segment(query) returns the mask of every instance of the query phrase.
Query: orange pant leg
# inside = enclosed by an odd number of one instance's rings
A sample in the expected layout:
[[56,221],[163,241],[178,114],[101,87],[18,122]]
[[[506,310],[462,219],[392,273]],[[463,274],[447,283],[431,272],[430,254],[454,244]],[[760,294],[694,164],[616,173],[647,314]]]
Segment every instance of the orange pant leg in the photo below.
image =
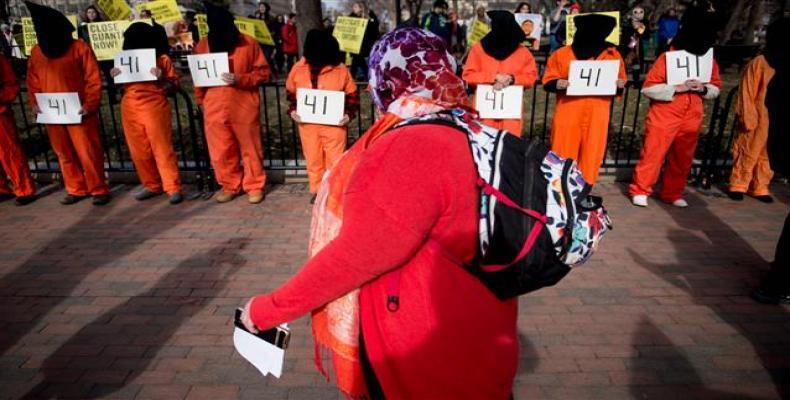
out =
[[163,191],[161,179],[157,170],[151,145],[146,134],[144,119],[141,114],[128,110],[122,104],[122,125],[132,160],[135,166],[136,171],[142,185],[149,191],[157,193]]
[[263,165],[263,151],[260,133],[260,123],[257,122],[253,123],[236,123],[232,124],[232,128],[239,146],[244,166],[242,188],[247,193],[259,191],[263,191],[266,181],[266,175]]
[[767,147],[763,149],[754,171],[754,177],[750,189],[751,194],[755,196],[762,196],[770,194],[769,186],[774,174],[771,168],[767,152]]
[[176,155],[172,143],[171,107],[165,100],[163,105],[154,109],[146,109],[125,104],[122,104],[122,122],[134,163],[141,181],[148,190],[155,192],[159,192],[163,190],[168,193],[180,192],[181,184]]
[[69,134],[65,125],[46,125],[47,132],[53,149],[57,156],[58,160],[59,166],[67,193],[77,196],[84,196],[89,194],[81,166]]
[[163,184],[165,192],[170,194],[180,192],[182,188],[181,184],[177,158],[173,145],[172,138],[172,113],[170,104],[166,103],[165,107],[152,113],[148,114],[147,119],[146,133],[150,142],[157,168]]
[[599,174],[600,168],[605,157],[608,134],[609,122],[609,107],[595,107],[588,111],[589,115],[589,122],[586,126],[586,130],[582,132],[581,141],[579,149],[578,164],[583,176],[588,183],[594,185],[597,181]]
[[773,176],[773,173],[767,161],[767,134],[763,134],[762,137],[758,137],[761,132],[753,131],[749,132],[740,132],[733,144],[733,166],[730,178],[729,187],[729,191],[745,193],[748,192],[757,196],[770,194],[768,187]]
[[86,188],[88,193],[94,196],[109,194],[109,187],[106,181],[104,171],[104,156],[99,134],[99,123],[98,116],[94,115],[84,119],[82,123],[78,125],[67,125],[66,128],[75,152],[79,160],[80,165],[84,175]]
[[634,170],[632,181],[629,187],[630,196],[643,195],[650,196],[653,192],[653,187],[658,180],[666,156],[670,149],[682,122],[677,118],[673,118],[652,108],[648,113],[645,122],[645,135],[640,158]]
[[206,138],[210,157],[217,181],[222,188],[224,192],[233,193],[240,193],[242,189],[242,184],[243,172],[240,164],[241,160],[239,145],[230,125],[223,120],[211,119],[207,117],[205,123]]
[[551,150],[564,158],[579,160],[580,150],[582,139],[583,129],[587,128],[580,109],[571,105],[558,103],[552,122],[551,135]]
[[321,142],[320,132],[322,127],[318,125],[308,124],[299,124],[299,134],[306,163],[309,185],[309,189],[311,193],[316,193],[326,168],[325,154]]
[[699,136],[699,131],[701,127],[702,118],[702,114],[695,113],[685,118],[678,133],[673,142],[667,156],[667,161],[665,166],[660,197],[663,201],[671,203],[681,198],[688,180],[688,176],[691,168]]
[[34,195],[36,191],[35,184],[30,174],[28,161],[22,149],[18,139],[15,121],[12,113],[8,112],[0,116],[0,193],[11,193],[6,176],[6,174],[14,187],[14,192],[17,197]]
[[344,153],[347,145],[347,131],[345,127],[342,128],[338,127],[331,127],[322,134],[322,146],[324,151],[325,169],[331,169],[337,163]]
[[503,119],[481,119],[484,124],[499,130],[504,130],[516,136],[521,137],[522,133],[522,129],[523,125],[522,120],[510,119],[505,120]]

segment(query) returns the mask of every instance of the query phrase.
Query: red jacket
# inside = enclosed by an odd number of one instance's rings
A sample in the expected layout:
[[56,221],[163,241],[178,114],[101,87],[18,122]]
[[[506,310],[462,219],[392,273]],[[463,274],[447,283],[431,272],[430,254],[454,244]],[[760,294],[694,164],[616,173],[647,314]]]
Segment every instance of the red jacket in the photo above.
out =
[[[361,287],[360,298],[361,328],[371,364],[388,400],[411,399],[504,400],[509,398],[518,363],[517,300],[500,301],[474,276],[449,259],[454,258],[469,262],[475,255],[478,231],[478,203],[477,176],[465,136],[452,128],[415,126],[401,128],[376,141],[364,154],[345,193],[343,223],[339,236],[314,257],[285,285],[268,295],[256,297],[251,306],[251,318],[256,325],[264,329],[295,319],[345,294],[354,288]],[[399,291],[401,307],[395,312],[388,311],[386,305],[393,271],[400,271]],[[451,258],[436,251],[428,242],[437,243]]]
[[298,35],[296,25],[292,24],[283,24],[281,28],[282,45],[283,53],[290,55],[298,55],[299,51],[298,39]]

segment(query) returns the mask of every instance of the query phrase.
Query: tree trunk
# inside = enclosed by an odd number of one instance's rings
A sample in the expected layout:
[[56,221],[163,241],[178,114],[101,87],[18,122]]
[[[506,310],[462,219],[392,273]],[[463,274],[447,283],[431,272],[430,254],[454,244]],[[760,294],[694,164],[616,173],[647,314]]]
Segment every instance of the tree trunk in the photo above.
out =
[[755,35],[757,26],[759,25],[763,16],[763,10],[764,10],[762,1],[756,1],[752,3],[751,8],[749,15],[749,19],[744,33],[744,44],[755,44]]
[[731,12],[730,17],[724,31],[722,39],[720,43],[726,44],[731,38],[733,33],[737,28],[743,17],[743,12],[747,3],[747,0],[737,0],[737,1]]
[[322,9],[320,0],[299,0],[299,7],[296,19],[297,26],[299,37],[300,49],[304,49],[304,42],[308,31],[315,29],[319,29],[323,27],[322,18]]

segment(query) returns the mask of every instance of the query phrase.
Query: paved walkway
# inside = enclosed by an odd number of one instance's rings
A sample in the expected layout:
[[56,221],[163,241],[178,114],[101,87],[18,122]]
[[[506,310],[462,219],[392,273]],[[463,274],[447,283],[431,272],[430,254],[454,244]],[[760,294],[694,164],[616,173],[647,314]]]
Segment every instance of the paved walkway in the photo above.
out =
[[[0,203],[0,398],[271,399],[338,399],[337,392],[314,371],[307,318],[296,321],[286,372],[281,380],[263,378],[233,351],[230,337],[232,311],[251,295],[275,288],[295,272],[305,258],[310,208],[306,191],[300,186],[278,186],[261,206],[251,206],[241,199],[226,205],[194,200],[174,207],[161,198],[140,204],[132,199],[128,187],[115,187],[115,199],[108,207],[96,208],[85,202],[66,208],[56,202],[63,192],[56,192],[25,208]],[[740,203],[696,192],[688,196],[692,208],[678,211],[655,203],[647,210],[630,207],[620,185],[602,184],[598,191],[604,195],[616,227],[597,256],[558,285],[522,298],[519,325],[522,343],[520,368],[515,389],[516,399],[619,399],[720,398],[767,399],[790,393],[790,308],[754,304],[747,296],[766,269],[790,201],[790,194],[783,188],[779,203],[767,206],[750,199]]]

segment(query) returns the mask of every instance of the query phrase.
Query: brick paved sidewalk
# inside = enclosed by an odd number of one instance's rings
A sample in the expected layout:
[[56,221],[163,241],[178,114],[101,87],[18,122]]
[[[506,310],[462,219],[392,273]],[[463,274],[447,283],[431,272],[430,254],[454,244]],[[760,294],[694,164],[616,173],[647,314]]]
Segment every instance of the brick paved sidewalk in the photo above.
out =
[[[260,206],[251,206],[242,199],[221,206],[212,201],[193,201],[170,207],[162,197],[142,204],[133,200],[127,187],[115,187],[115,201],[101,209],[84,202],[67,208],[56,203],[62,192],[56,192],[25,208],[0,203],[0,398],[271,399],[338,399],[336,391],[313,369],[311,341],[307,319],[296,320],[287,369],[282,379],[265,379],[233,352],[230,334],[232,311],[251,295],[273,289],[295,272],[305,258],[309,217],[309,194],[300,186],[278,186]],[[519,325],[522,347],[515,399],[604,399],[777,398],[790,392],[790,308],[754,304],[746,295],[767,269],[790,199],[784,188],[777,204],[764,205],[750,199],[740,203],[695,192],[688,197],[691,208],[679,211],[653,202],[648,210],[630,207],[620,185],[604,184],[600,188],[616,225],[599,254],[586,266],[574,272],[559,285],[522,298]]]

